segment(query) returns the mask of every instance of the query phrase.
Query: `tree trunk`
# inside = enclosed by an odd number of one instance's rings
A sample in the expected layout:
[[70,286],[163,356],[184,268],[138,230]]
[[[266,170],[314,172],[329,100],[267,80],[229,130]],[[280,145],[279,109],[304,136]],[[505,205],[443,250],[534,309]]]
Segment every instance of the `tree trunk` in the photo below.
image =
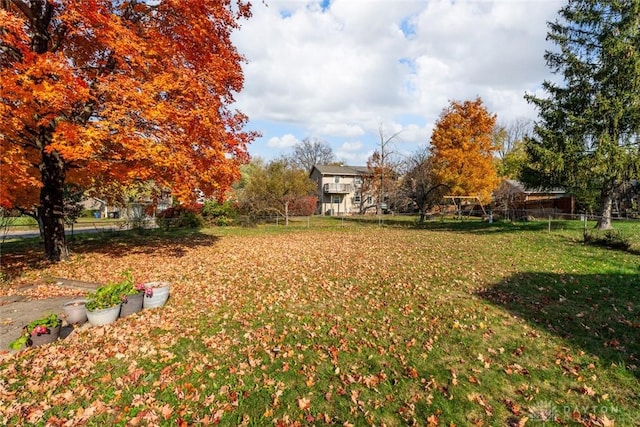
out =
[[613,192],[610,188],[606,187],[602,189],[600,199],[599,216],[596,228],[600,230],[606,230],[612,228],[611,218],[612,214],[613,196]]
[[288,226],[289,224],[289,211],[288,213],[289,201],[285,202],[285,226]]
[[422,196],[415,202],[418,206],[419,212],[420,210],[419,223],[420,225],[424,224],[425,218],[426,217],[427,201],[426,196]]
[[36,215],[35,214],[35,218],[38,224],[39,230],[39,234],[40,238],[44,238],[44,229],[43,218],[42,209],[41,207],[37,207],[35,211]]
[[424,209],[420,209],[419,223],[420,225],[424,224],[425,218],[425,213]]
[[[51,141],[52,127],[39,128],[37,135],[37,145],[41,151],[42,161],[39,166],[43,186],[40,192],[40,206],[36,211],[41,232],[44,238],[45,254],[50,261],[61,261],[68,257],[64,228],[63,189],[65,178],[65,168],[63,160],[57,152],[47,152],[47,147]],[[13,2],[16,4],[23,3],[24,8],[29,7],[28,11],[22,10],[30,19],[31,41],[31,50],[38,54],[45,54],[49,51],[51,36],[49,29],[54,9],[53,2],[40,0],[32,1],[28,7],[26,2]]]
[[64,212],[63,189],[65,177],[65,173],[64,162],[57,152],[48,153],[43,152],[42,157],[42,162],[40,166],[43,186],[40,195],[40,201],[41,207],[39,211],[42,223],[44,234],[44,242],[46,258],[51,261],[60,261],[68,258],[64,225]]

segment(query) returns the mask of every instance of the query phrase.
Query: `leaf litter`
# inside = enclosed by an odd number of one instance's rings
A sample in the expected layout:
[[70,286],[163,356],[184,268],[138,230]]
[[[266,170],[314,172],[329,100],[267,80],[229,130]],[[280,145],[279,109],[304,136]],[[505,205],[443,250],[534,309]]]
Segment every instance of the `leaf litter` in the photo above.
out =
[[[566,344],[563,339],[477,297],[478,291],[523,272],[527,265],[555,265],[561,260],[548,259],[549,254],[513,251],[509,255],[497,250],[510,241],[479,235],[382,229],[373,231],[310,232],[223,237],[206,244],[182,246],[179,255],[163,249],[113,256],[108,248],[74,256],[70,261],[25,272],[16,282],[47,277],[66,277],[82,281],[107,282],[129,267],[140,281],[164,280],[172,283],[171,299],[163,309],[146,310],[107,326],[80,330],[55,344],[1,357],[0,370],[0,421],[10,424],[73,425],[102,422],[137,425],[188,424],[361,425],[488,425],[503,424],[522,425],[540,418],[539,404],[550,401],[548,415],[557,422],[599,426],[637,410],[638,377],[601,364],[597,357]],[[526,266],[517,262],[523,256],[529,257]]]

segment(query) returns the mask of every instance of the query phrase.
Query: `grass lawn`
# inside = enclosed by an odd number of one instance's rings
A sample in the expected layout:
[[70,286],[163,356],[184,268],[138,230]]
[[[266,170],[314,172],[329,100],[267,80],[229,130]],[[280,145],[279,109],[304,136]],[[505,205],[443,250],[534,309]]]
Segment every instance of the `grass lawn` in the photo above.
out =
[[91,235],[71,240],[72,260],[53,265],[37,261],[41,254],[37,240],[3,244],[1,295],[27,293],[44,295],[61,291],[49,283],[56,277],[99,282],[115,281],[122,271],[131,268],[137,281],[165,280],[172,283],[172,295],[165,308],[144,311],[105,327],[82,329],[56,344],[0,356],[0,424],[69,425],[320,425],[541,426],[545,425],[640,426],[640,232],[637,223],[622,226],[633,242],[632,253],[581,244],[579,223],[555,223],[549,233],[547,223],[502,224],[434,222],[419,228],[385,219],[385,225],[326,221],[323,227],[307,226],[205,229],[197,232]]

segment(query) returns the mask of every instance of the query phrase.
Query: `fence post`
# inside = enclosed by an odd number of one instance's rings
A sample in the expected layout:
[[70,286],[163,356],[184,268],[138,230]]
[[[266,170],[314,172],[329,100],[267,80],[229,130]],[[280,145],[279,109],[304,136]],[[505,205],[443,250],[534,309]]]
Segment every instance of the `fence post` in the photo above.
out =
[[549,215],[548,224],[548,233],[552,232],[551,231],[551,221],[552,217],[553,216]]

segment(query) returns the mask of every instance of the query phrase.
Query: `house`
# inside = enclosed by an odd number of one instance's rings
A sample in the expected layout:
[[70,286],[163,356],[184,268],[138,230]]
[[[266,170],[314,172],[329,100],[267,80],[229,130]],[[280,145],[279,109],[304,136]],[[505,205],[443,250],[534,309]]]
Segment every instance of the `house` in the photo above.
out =
[[505,218],[512,219],[517,219],[531,217],[535,217],[542,218],[550,216],[556,217],[566,215],[570,216],[574,214],[575,202],[574,197],[566,193],[565,189],[557,188],[553,189],[533,188],[526,188],[521,182],[507,179],[503,181],[493,194],[493,199],[492,206],[494,214],[501,215]]
[[367,178],[371,177],[371,172],[367,167],[363,166],[314,165],[310,173],[310,178],[316,183],[318,202],[316,213],[323,215],[345,215],[361,213],[369,206],[375,207],[375,201],[372,195],[366,192],[364,183]]
[[81,201],[81,205],[83,209],[93,211],[94,218],[98,219],[103,218],[121,218],[128,219],[141,218],[145,216],[155,216],[155,213],[165,210],[172,205],[173,201],[172,197],[169,191],[162,191],[158,197],[153,198],[149,197],[132,200],[127,203],[119,203],[109,204],[105,200],[95,197],[88,197]]
[[115,212],[108,206],[107,202],[101,199],[94,197],[89,197],[80,202],[83,210],[90,210],[94,212],[94,218],[105,218],[109,217],[109,213]]

